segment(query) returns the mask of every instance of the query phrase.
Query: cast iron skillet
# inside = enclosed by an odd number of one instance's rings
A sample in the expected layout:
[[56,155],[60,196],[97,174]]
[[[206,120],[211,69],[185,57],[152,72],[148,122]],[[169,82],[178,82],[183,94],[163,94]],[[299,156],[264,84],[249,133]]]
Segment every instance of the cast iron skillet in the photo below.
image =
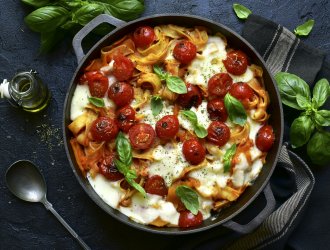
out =
[[[84,190],[96,204],[113,217],[129,225],[139,229],[154,233],[167,234],[185,234],[197,232],[212,228],[220,225],[242,233],[247,233],[255,229],[273,211],[275,204],[275,200],[268,183],[276,164],[282,142],[283,126],[283,113],[278,91],[273,79],[265,65],[265,63],[252,46],[240,36],[230,29],[221,24],[197,16],[176,14],[164,14],[141,18],[131,22],[127,23],[107,15],[101,15],[95,18],[80,31],[76,35],[73,40],[73,45],[77,58],[79,64],[72,78],[66,97],[64,105],[64,117],[63,126],[66,153],[73,171]],[[99,57],[101,48],[112,43],[132,31],[137,27],[141,25],[146,25],[155,26],[161,24],[175,24],[188,27],[197,26],[204,26],[210,29],[212,33],[221,32],[228,40],[230,47],[240,49],[248,55],[252,62],[263,68],[265,85],[270,97],[271,103],[268,110],[271,115],[269,122],[273,127],[276,138],[275,142],[271,150],[267,156],[266,163],[254,184],[246,189],[239,199],[228,207],[213,215],[197,228],[188,229],[172,228],[158,228],[139,224],[131,220],[125,215],[109,206],[98,196],[89,183],[82,175],[77,164],[72,150],[69,141],[72,136],[67,127],[70,123],[70,106],[77,80],[86,65],[93,59]],[[232,219],[246,208],[263,190],[267,203],[264,209],[252,220],[248,224],[242,225],[235,222]],[[87,34],[101,23],[109,23],[117,28],[97,42],[89,52],[85,55],[82,48],[81,43],[83,39]]]

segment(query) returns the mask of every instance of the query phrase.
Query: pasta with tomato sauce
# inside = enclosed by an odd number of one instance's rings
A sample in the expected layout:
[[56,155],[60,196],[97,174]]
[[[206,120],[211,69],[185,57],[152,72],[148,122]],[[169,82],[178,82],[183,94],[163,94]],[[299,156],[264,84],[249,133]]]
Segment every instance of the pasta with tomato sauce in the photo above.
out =
[[249,63],[248,57],[243,51],[231,48],[223,34],[211,34],[203,27],[186,28],[175,25],[162,25],[154,27],[142,26],[113,43],[101,49],[99,57],[91,61],[78,80],[71,104],[71,122],[69,128],[73,135],[70,142],[78,166],[98,195],[110,206],[120,211],[138,223],[162,227],[195,227],[203,223],[213,211],[221,213],[221,209],[238,199],[245,189],[254,182],[263,167],[267,153],[271,148],[275,139],[272,127],[267,124],[269,99],[268,94],[263,85],[263,73],[261,67]]

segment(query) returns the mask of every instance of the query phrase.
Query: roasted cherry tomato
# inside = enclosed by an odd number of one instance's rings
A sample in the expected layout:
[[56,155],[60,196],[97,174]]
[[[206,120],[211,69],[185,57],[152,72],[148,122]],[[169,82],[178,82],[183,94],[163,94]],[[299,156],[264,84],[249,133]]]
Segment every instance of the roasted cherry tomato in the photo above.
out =
[[103,141],[109,141],[115,138],[117,135],[119,131],[118,127],[116,123],[113,119],[106,117],[98,117],[92,124],[90,130],[93,139],[98,142]]
[[153,28],[149,26],[144,26],[136,28],[133,34],[133,40],[136,46],[141,48],[145,48],[152,44],[154,42],[155,38],[155,33]]
[[219,146],[220,147],[226,144],[228,141],[230,137],[230,130],[228,126],[223,122],[219,121],[213,121],[209,126],[207,130],[208,132],[207,139],[211,142]]
[[182,151],[183,149],[183,154],[188,162],[193,165],[197,165],[202,162],[205,158],[205,156],[206,152],[204,147],[202,145],[196,138],[194,138],[184,141]]
[[234,75],[240,75],[246,72],[248,61],[247,55],[244,52],[237,50],[226,53],[228,54],[225,60],[223,60],[224,65],[228,72]]
[[247,83],[241,82],[236,83],[232,84],[231,88],[230,88],[229,92],[233,97],[237,98],[237,99],[242,101],[243,100],[250,99],[253,95],[253,90]]
[[131,102],[134,96],[134,91],[133,87],[129,84],[125,82],[116,82],[111,85],[108,92],[108,97],[113,100],[115,104],[119,107],[125,106]]
[[224,122],[226,121],[228,116],[224,103],[224,101],[220,99],[214,99],[210,101],[209,101],[207,105],[207,112],[208,110],[210,120],[215,121],[220,121]]
[[266,152],[270,150],[273,144],[275,139],[275,135],[274,135],[272,126],[270,125],[263,125],[259,130],[256,136],[256,145],[261,151]]
[[131,144],[134,149],[149,149],[152,145],[155,139],[156,134],[152,126],[148,124],[144,123],[140,123],[135,125],[130,128],[128,133]]
[[124,132],[127,133],[130,128],[135,124],[135,111],[131,106],[127,105],[118,110],[117,113],[116,117],[117,119],[119,128]]
[[157,120],[156,127],[156,133],[159,138],[164,140],[173,138],[178,132],[179,130],[179,122],[177,117],[173,115],[166,115],[158,121]]
[[201,225],[203,221],[203,217],[201,212],[199,210],[197,214],[197,215],[192,214],[189,210],[185,210],[181,212],[180,213],[178,226],[182,228],[195,227]]
[[228,91],[233,82],[233,81],[229,74],[225,73],[219,73],[214,75],[209,79],[208,84],[208,92],[211,97],[213,96],[224,97]]
[[122,55],[123,54],[119,54],[115,56],[114,57],[113,71],[112,72],[118,81],[124,81],[128,80],[133,77],[134,66],[133,62],[128,58]]
[[115,159],[114,155],[107,155],[97,164],[99,168],[100,173],[104,176],[111,181],[116,181],[120,180],[124,178],[124,175],[121,173],[119,171],[115,165],[114,160]]
[[187,40],[184,40],[177,43],[173,50],[173,56],[179,61],[184,64],[187,64],[191,62],[196,56],[197,51],[197,47],[191,42]]
[[101,73],[97,71],[90,71],[83,74],[79,81],[80,84],[88,84],[91,95],[91,96],[100,98],[104,97],[109,87],[108,78],[106,77]]
[[202,102],[202,95],[200,89],[195,85],[193,85],[189,83],[186,84],[187,89],[187,93],[179,95],[178,99],[177,100],[178,104],[182,106],[184,108],[189,109],[193,106],[197,108]]
[[153,175],[147,179],[144,185],[145,191],[148,193],[157,195],[162,196],[166,196],[168,192],[168,189],[163,178],[161,176],[157,175]]

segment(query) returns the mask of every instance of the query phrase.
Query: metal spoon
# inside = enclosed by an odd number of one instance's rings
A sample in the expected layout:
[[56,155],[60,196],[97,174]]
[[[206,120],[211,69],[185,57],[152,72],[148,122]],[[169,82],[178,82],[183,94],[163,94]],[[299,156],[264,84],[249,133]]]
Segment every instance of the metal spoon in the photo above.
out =
[[46,209],[52,212],[55,216],[79,243],[84,249],[90,250],[90,248],[77,234],[64,220],[54,209],[51,203],[47,200],[46,196],[47,188],[45,180],[38,168],[31,162],[26,160],[21,160],[14,163],[7,169],[6,176],[6,183],[9,189],[14,195],[23,200],[30,202],[40,202],[44,205]]

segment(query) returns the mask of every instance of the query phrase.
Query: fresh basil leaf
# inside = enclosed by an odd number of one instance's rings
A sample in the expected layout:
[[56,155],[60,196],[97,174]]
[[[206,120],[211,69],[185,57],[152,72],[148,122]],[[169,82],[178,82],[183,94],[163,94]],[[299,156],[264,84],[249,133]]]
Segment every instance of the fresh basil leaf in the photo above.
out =
[[320,79],[315,85],[313,89],[313,97],[312,99],[313,107],[317,109],[322,106],[330,95],[330,87],[329,83],[327,79],[323,78],[324,79]]
[[80,24],[75,21],[69,20],[67,22],[60,26],[62,28],[66,30],[70,30],[78,27],[81,27]]
[[82,6],[83,5],[88,4],[87,2],[80,0],[69,0],[71,1],[65,0],[61,0],[60,3],[60,5],[67,8],[74,9]]
[[168,76],[166,79],[166,83],[168,88],[173,92],[179,94],[183,94],[187,93],[187,88],[184,82],[180,77],[174,76]]
[[293,148],[296,148],[302,146],[307,143],[311,135],[314,130],[314,124],[311,118],[308,116],[303,115],[295,119],[292,124],[290,130],[290,140]]
[[284,72],[280,72],[275,75],[275,79],[279,90],[282,102],[284,104],[288,106],[299,110],[304,110],[297,103],[296,97],[298,93],[299,94],[304,97],[310,100],[310,89],[308,85],[304,80],[293,74],[288,73]]
[[65,23],[69,16],[69,13],[65,8],[57,6],[47,6],[38,9],[32,12],[27,16],[25,17],[25,21],[31,30],[38,32],[44,33],[53,31],[54,30],[58,27]]
[[20,0],[24,3],[34,7],[37,8],[43,7],[51,3],[51,1],[49,0]]
[[113,1],[105,0],[99,0],[95,1],[90,2],[102,4],[105,9],[105,13],[116,17],[123,20],[132,20],[136,18],[141,14],[143,13],[144,9],[144,4],[137,0],[111,0]]
[[234,3],[233,6],[234,11],[236,14],[238,18],[243,19],[247,19],[250,14],[252,14],[251,10],[250,10],[246,7],[240,4]]
[[315,112],[314,118],[316,123],[320,126],[330,126],[330,110],[319,110]]
[[43,54],[47,53],[54,49],[60,40],[64,38],[65,34],[64,32],[61,32],[57,30],[54,31],[45,33],[41,33],[41,38],[40,53]]
[[94,18],[104,12],[104,7],[101,5],[95,3],[91,3],[86,5],[85,5],[76,10],[73,14],[72,20],[84,26]]
[[97,107],[104,107],[105,105],[104,100],[102,98],[92,97],[88,97],[89,102],[96,106]]
[[119,132],[116,139],[116,150],[120,161],[122,162],[129,167],[132,163],[132,149],[129,140],[126,138],[122,132]]
[[195,112],[188,110],[181,110],[180,113],[186,117],[192,124],[194,126],[198,123],[197,116],[195,113]]
[[300,94],[297,94],[296,99],[297,103],[299,107],[306,110],[306,109],[311,108],[312,104],[311,104],[310,100],[309,100],[305,97]]
[[223,158],[224,166],[224,173],[229,172],[231,167],[231,163],[232,159],[236,152],[236,144],[234,144],[229,148],[227,149],[225,153]]
[[142,186],[134,181],[133,179],[126,179],[129,184],[138,191],[145,197],[147,196],[146,192]]
[[308,155],[311,159],[314,164],[323,165],[329,164],[330,160],[330,132],[322,131],[317,131],[311,138],[307,145],[307,153]]
[[114,161],[117,168],[120,173],[122,173],[125,177],[128,171],[129,171],[129,167],[127,165],[123,163],[119,160],[115,159],[115,161]]
[[181,185],[176,188],[176,194],[180,199],[186,208],[187,209],[192,213],[195,215],[197,215],[199,207],[199,202],[197,193],[192,189],[190,187],[183,185]]
[[162,111],[163,107],[163,102],[161,98],[162,97],[157,96],[153,96],[151,99],[151,108],[153,116],[156,116]]
[[225,106],[226,109],[229,117],[232,122],[241,126],[245,126],[243,125],[245,124],[247,119],[247,115],[244,107],[241,102],[234,97],[227,93],[225,96],[224,100]]
[[307,21],[303,24],[298,26],[294,29],[294,33],[297,35],[301,36],[305,36],[309,35],[309,34],[311,31],[314,25],[315,21],[311,19]]
[[207,130],[202,126],[202,125],[198,124],[194,127],[194,131],[197,136],[197,137],[201,138],[205,138],[208,134]]
[[157,65],[154,65],[153,68],[153,70],[156,74],[161,80],[167,80],[165,79],[169,76],[168,75],[167,73],[163,71],[161,67]]

